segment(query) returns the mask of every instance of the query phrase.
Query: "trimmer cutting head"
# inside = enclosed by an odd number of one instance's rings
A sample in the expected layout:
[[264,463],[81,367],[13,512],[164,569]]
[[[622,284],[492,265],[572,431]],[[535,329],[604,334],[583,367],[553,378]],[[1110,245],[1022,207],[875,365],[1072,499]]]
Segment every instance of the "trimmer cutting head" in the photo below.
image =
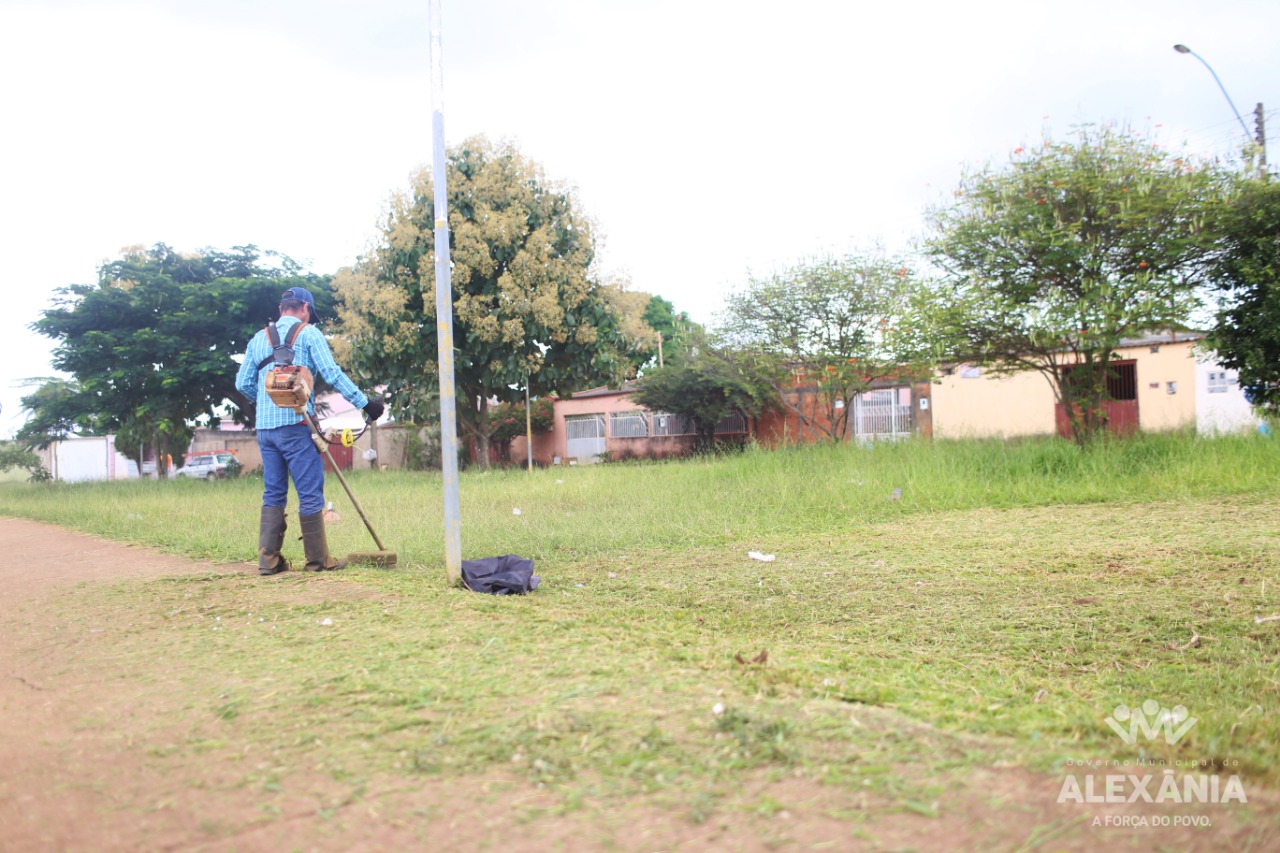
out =
[[360,551],[348,553],[347,559],[349,563],[357,563],[389,568],[397,566],[397,553],[393,551],[378,550],[380,551]]

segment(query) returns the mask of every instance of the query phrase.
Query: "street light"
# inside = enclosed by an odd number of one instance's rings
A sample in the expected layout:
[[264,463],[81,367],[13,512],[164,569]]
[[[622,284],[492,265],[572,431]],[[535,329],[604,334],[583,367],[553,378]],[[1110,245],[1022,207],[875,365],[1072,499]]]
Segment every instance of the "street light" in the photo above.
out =
[[1190,54],[1199,60],[1209,71],[1225,97],[1238,120],[1246,137],[1253,139],[1241,115],[1234,104],[1218,76],[1209,63],[1187,46],[1183,44],[1175,44],[1173,47],[1175,51],[1181,54]]

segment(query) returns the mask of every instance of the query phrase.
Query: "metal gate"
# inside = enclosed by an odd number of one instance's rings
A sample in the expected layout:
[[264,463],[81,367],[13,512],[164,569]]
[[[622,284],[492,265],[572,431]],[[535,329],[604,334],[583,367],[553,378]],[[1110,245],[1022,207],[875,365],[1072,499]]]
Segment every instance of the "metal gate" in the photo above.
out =
[[606,451],[605,424],[605,416],[601,414],[567,415],[565,419],[566,437],[566,458],[577,459],[582,465],[598,461],[596,457]]
[[911,392],[908,387],[869,390],[856,396],[853,402],[854,436],[858,439],[896,439],[910,436],[912,432],[912,415]]

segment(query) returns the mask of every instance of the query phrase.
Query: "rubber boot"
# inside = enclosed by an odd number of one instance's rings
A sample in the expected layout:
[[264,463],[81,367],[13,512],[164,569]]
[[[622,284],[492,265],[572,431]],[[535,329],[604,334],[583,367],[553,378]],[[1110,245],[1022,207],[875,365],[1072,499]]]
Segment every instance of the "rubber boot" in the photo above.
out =
[[286,571],[290,568],[289,563],[281,554],[287,524],[283,507],[263,506],[261,510],[260,523],[260,537],[258,550],[260,575],[266,576]]
[[299,514],[307,571],[329,571],[343,569],[347,564],[345,560],[339,560],[329,554],[324,522],[322,512],[308,515]]

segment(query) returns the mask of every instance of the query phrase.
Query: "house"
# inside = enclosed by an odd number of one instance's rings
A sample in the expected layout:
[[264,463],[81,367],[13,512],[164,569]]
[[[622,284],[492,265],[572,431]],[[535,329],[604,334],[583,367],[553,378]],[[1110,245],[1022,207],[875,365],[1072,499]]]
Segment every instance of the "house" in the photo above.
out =
[[754,433],[756,440],[765,447],[825,441],[833,434],[843,435],[844,439],[864,443],[902,439],[917,435],[927,437],[931,434],[932,424],[928,400],[930,387],[927,381],[913,383],[905,380],[880,380],[872,383],[869,389],[856,395],[846,408],[842,400],[835,400],[831,411],[814,386],[800,381],[786,392],[787,405],[765,411],[756,419]]
[[[1218,432],[1253,428],[1258,423],[1234,374],[1217,365],[1212,353],[1202,347],[1203,332],[1164,332],[1121,341],[1108,389],[1111,399],[1106,404],[1109,425],[1118,433],[1193,428],[1202,432]],[[933,384],[930,402],[934,434],[944,438],[1066,435],[1067,419],[1047,378],[1041,372],[1030,370],[1000,377],[977,365],[959,364],[948,369]]]
[[[587,464],[605,459],[660,458],[689,455],[697,438],[691,421],[676,414],[650,411],[631,401],[629,395],[636,383],[628,382],[620,390],[600,387],[555,400],[553,428],[533,437],[533,460],[538,464]],[[825,440],[825,434],[803,423],[806,419],[824,422],[813,387],[799,384],[787,393],[795,409],[772,410],[750,420],[734,413],[716,426],[716,439],[740,443],[751,437],[768,447]],[[850,438],[877,440],[900,438],[931,428],[927,402],[921,418],[912,413],[916,390],[909,384],[886,383],[855,398],[848,413]],[[524,437],[512,441],[511,459],[524,460],[528,455]],[[928,382],[917,385],[927,397]]]
[[[600,387],[555,400],[553,428],[533,437],[533,457],[536,464],[588,464],[606,459],[657,458],[686,455],[692,450],[696,438],[692,423],[687,419],[673,414],[649,411],[630,401],[629,394],[636,384],[629,381],[620,390]],[[717,426],[717,436],[730,440],[742,440],[749,434],[745,419],[732,415]],[[512,441],[511,459],[522,460],[527,459],[527,446],[523,436]]]

